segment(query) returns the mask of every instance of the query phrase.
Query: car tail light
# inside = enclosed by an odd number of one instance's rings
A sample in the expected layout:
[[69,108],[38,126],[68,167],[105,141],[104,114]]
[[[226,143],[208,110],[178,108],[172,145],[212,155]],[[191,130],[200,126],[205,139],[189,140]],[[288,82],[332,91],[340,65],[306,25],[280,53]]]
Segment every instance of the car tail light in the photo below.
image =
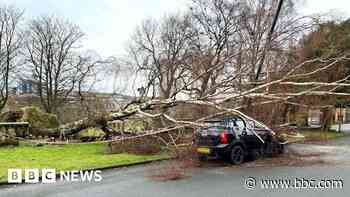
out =
[[225,131],[223,131],[220,135],[220,143],[223,144],[228,144],[228,133]]

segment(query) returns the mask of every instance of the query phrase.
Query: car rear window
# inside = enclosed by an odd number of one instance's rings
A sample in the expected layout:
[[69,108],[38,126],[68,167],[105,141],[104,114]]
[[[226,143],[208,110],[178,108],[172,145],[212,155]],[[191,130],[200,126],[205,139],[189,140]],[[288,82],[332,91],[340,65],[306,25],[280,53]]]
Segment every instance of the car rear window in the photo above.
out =
[[243,120],[241,118],[235,117],[231,117],[233,118],[228,118],[224,120],[224,124],[229,127],[233,128],[237,128],[237,127],[241,129],[245,128],[245,124]]
[[224,125],[225,124],[221,121],[217,121],[213,122],[206,122],[206,126],[209,127],[223,127]]
[[225,126],[223,123],[223,122],[218,121],[216,122],[206,122],[206,127],[199,130],[201,132],[206,132],[210,135],[218,135],[223,131],[224,131],[226,127]]

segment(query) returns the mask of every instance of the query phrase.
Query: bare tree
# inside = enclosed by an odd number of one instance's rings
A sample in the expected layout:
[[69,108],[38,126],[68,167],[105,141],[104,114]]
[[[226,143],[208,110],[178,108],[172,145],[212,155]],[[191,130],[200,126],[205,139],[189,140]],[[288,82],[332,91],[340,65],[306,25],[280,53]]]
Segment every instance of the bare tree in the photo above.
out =
[[[187,39],[182,51],[186,52],[182,66],[176,65],[176,72],[172,72],[171,65],[167,59],[161,56],[162,52],[167,51],[167,45],[162,44],[159,32],[167,32],[167,27],[153,21],[147,21],[138,30],[133,40],[138,44],[133,49],[144,49],[142,50],[133,50],[134,57],[139,57],[136,62],[143,71],[147,70],[147,81],[148,87],[159,87],[164,99],[169,98],[174,98],[181,93],[185,93],[194,99],[209,100],[226,97],[225,95],[238,94],[252,88],[257,85],[256,79],[261,79],[260,83],[266,83],[274,78],[278,78],[292,68],[291,54],[294,45],[302,33],[313,26],[306,18],[296,15],[294,1],[284,1],[283,8],[280,14],[279,20],[273,32],[270,31],[278,5],[278,1],[268,0],[251,1],[215,0],[206,1],[202,0],[194,0],[188,15],[191,23],[188,27],[191,37]],[[177,79],[175,85],[167,79]],[[249,98],[239,102],[253,101]],[[169,20],[164,18],[164,23],[168,24]],[[183,74],[178,78],[176,73]],[[178,71],[184,69],[182,73]],[[166,85],[167,89],[162,86]]]
[[27,41],[25,47],[26,61],[30,70],[30,74],[29,78],[32,79],[36,86],[37,92],[40,97],[43,108],[50,113],[56,113],[58,106],[66,101],[72,92],[77,86],[82,69],[86,62],[79,54],[80,42],[84,35],[81,31],[79,27],[63,19],[55,17],[44,16],[30,21],[26,34]]
[[188,65],[187,61],[189,57],[189,41],[193,35],[191,24],[190,17],[186,15],[172,15],[164,18],[159,22],[152,20],[146,20],[136,31],[133,37],[133,42],[130,47],[130,53],[134,60],[133,62],[137,67],[139,71],[145,73],[148,82],[143,89],[144,93],[148,92],[150,88],[154,88],[153,93],[154,97],[158,94],[163,98],[169,98],[177,89],[179,85],[184,78],[188,69]]
[[[102,77],[106,77],[104,71],[108,68],[108,72],[113,71],[114,64],[116,64],[116,60],[113,56],[106,59],[104,59],[97,54],[96,52],[92,51],[87,51],[83,56],[79,56],[81,64],[78,69],[77,78],[77,85],[76,89],[79,97],[80,103],[84,110],[84,114],[87,114],[87,116],[92,118],[103,110],[93,110],[93,106],[91,106],[91,103],[99,103],[96,99],[96,93],[94,93],[97,84],[102,81]],[[101,102],[100,105],[104,105]]]
[[22,18],[23,12],[22,11],[10,6],[4,6],[0,8],[0,112],[4,108],[7,102],[9,95],[9,85],[14,81],[11,75],[18,63],[19,51],[21,47],[22,41],[22,37],[20,36],[19,27]]
[[[194,91],[200,98],[204,99],[216,92],[216,94],[225,93],[233,87],[235,92],[243,91],[247,86],[248,82],[254,82],[257,75],[259,79],[265,80],[269,74],[281,70],[289,63],[290,57],[290,49],[301,34],[313,26],[311,22],[304,17],[298,16],[295,12],[295,4],[291,1],[284,1],[284,5],[274,32],[269,37],[269,32],[277,7],[278,1],[267,0],[251,1],[238,1],[224,0],[212,1],[194,0],[191,9],[192,16],[194,17],[197,36],[193,42],[193,61],[191,65],[194,80],[187,84],[187,88]],[[257,69],[262,62],[261,69]]]
[[[236,47],[238,41],[236,36],[239,26],[240,19],[239,6],[240,4],[235,1],[217,0],[219,1],[212,0],[208,1],[200,0],[194,0],[191,9],[191,14],[193,18],[196,35],[192,39],[192,57],[191,68],[192,78],[196,79],[197,83],[188,83],[186,89],[195,94],[198,98],[202,98],[209,94],[211,94],[217,90],[218,81],[225,79],[225,67],[230,64],[236,54],[234,54],[232,49]],[[229,81],[230,79],[225,80]]]
[[[256,1],[244,1],[242,4],[242,17],[240,30],[239,34],[242,41],[242,47],[246,52],[243,59],[252,67],[251,81],[267,78],[270,69],[274,71],[283,69],[283,68],[288,60],[288,48],[300,38],[302,34],[314,26],[313,22],[307,17],[297,15],[295,8],[295,2],[288,0],[284,1],[262,0]],[[280,13],[278,13],[280,6],[282,6]]]

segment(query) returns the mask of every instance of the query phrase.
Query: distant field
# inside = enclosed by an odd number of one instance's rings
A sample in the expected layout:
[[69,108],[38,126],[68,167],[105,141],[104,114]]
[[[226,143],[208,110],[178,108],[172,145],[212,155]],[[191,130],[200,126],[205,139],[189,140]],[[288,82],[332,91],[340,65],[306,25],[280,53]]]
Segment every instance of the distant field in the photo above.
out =
[[162,155],[153,155],[149,156],[126,154],[107,154],[107,147],[105,143],[91,143],[89,144],[73,144],[56,146],[58,145],[48,145],[40,147],[36,147],[25,145],[21,145],[17,147],[0,148],[0,181],[7,181],[7,170],[10,168],[18,168],[22,169],[29,168],[53,168],[57,170],[76,170],[85,169],[106,167],[119,165],[136,163],[146,161],[159,159],[166,156]]

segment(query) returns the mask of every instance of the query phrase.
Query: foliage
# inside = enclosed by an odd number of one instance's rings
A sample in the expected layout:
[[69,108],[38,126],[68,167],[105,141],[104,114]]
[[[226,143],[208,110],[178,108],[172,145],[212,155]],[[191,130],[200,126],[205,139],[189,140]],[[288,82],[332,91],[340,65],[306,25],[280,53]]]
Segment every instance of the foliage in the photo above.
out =
[[340,23],[337,23],[333,21],[322,24],[313,32],[304,38],[303,44],[304,48],[304,52],[306,56],[311,57],[320,57],[325,58],[336,57],[343,53],[349,51],[350,47],[350,19],[347,20]]
[[10,111],[4,112],[0,114],[0,121],[5,122],[15,122],[20,119],[21,119],[22,115],[23,117],[23,113],[20,109],[19,111]]
[[38,108],[36,107],[26,107],[22,109],[23,111],[23,115],[21,119],[21,121],[29,122],[32,128],[55,128],[59,126],[59,123],[56,115],[43,112]]
[[17,146],[18,144],[18,140],[14,138],[16,134],[15,135],[15,131],[11,129],[7,130],[1,129],[0,132],[0,147],[5,146]]
[[144,131],[146,129],[146,125],[144,121],[140,119],[131,119],[125,122],[125,131],[136,132]]
[[106,134],[100,129],[96,128],[89,128],[87,129],[86,129],[82,131],[79,133],[79,137],[102,137]]
[[[322,24],[314,31],[309,34],[303,38],[302,43],[302,49],[300,54],[304,60],[308,59],[319,58],[335,58],[345,54],[349,53],[350,49],[350,19],[339,23],[333,21]],[[342,79],[350,73],[350,63],[347,59],[347,61],[342,61],[338,63],[337,62],[338,66],[333,69],[323,73],[316,76],[312,76],[314,80],[325,80],[329,82],[338,80]],[[313,69],[320,66],[318,63],[314,65],[309,67],[309,69]],[[337,88],[338,91],[342,90],[342,88]]]
[[18,140],[15,138],[16,134],[14,129],[10,129],[0,128],[0,147],[5,146],[17,146],[18,144]]
[[145,156],[141,155],[125,154],[107,154],[106,151],[107,148],[106,143],[91,143],[87,144],[70,144],[58,146],[49,145],[40,147],[36,147],[21,145],[19,147],[11,148],[0,148],[0,156],[1,160],[0,171],[0,181],[5,181],[6,179],[8,168],[18,168],[22,169],[29,168],[54,168],[57,170],[73,170],[97,168],[101,168],[105,167],[136,163],[164,158],[165,157],[161,155]]
[[[331,21],[321,24],[311,32],[303,37],[300,44],[299,57],[298,61],[301,62],[308,60],[319,58],[326,61],[319,61],[309,64],[296,72],[310,72],[321,68],[328,64],[329,64],[330,58],[336,58],[344,55],[348,55],[350,51],[350,20],[349,20],[339,22],[335,21]],[[334,62],[335,66],[332,69],[328,68],[305,77],[295,78],[295,82],[304,82],[308,81],[319,82],[327,82],[325,83],[336,82],[347,83],[347,79],[350,72],[350,62],[347,58],[340,61]],[[310,96],[304,97],[299,97],[297,102],[311,106],[340,106],[347,102],[347,97],[337,97],[332,95]],[[332,119],[332,111],[328,108],[322,108],[321,112],[323,115],[321,120],[323,128],[328,128]],[[343,93],[350,92],[350,89],[346,86],[326,86],[317,88],[314,90],[321,91],[341,92]],[[287,91],[299,92],[308,90],[311,86],[302,86],[290,88]],[[304,123],[307,123],[307,119],[302,116],[297,117],[296,122],[299,126],[305,126]]]
[[100,129],[96,128],[88,128],[78,133],[78,135],[79,139],[83,141],[84,142],[95,141],[97,139],[101,139],[107,134]]
[[5,146],[18,146],[19,143],[18,140],[14,139],[15,138],[10,138],[5,136],[1,136],[1,133],[0,135],[0,147]]

